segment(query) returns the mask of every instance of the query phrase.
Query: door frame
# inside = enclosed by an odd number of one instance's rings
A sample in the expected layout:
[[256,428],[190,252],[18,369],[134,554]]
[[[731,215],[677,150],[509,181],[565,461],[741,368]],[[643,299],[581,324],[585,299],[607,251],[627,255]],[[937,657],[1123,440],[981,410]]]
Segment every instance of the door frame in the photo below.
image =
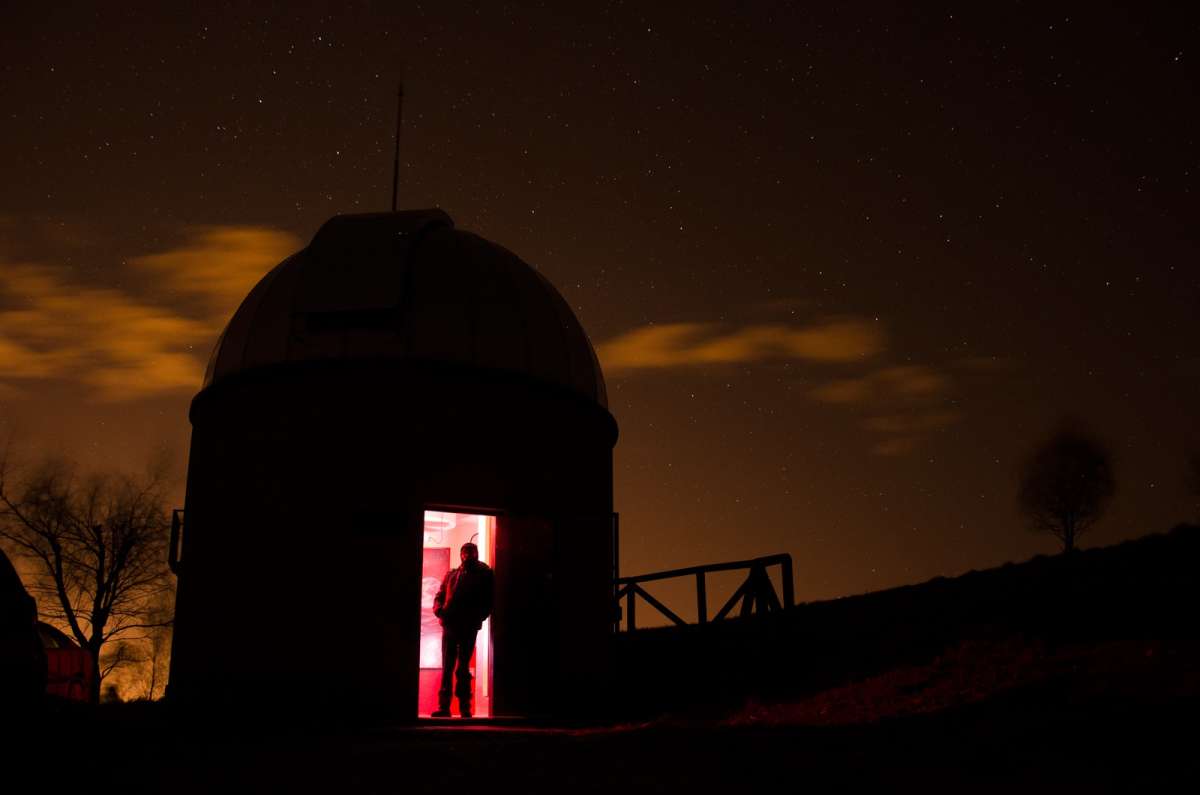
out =
[[[505,510],[492,507],[483,508],[464,504],[421,502],[415,515],[414,526],[416,530],[414,536],[418,543],[417,567],[415,580],[418,584],[417,592],[420,597],[419,585],[423,575],[424,525],[426,513],[430,511],[475,516],[491,516],[494,521],[494,534],[498,533],[499,525],[498,518],[506,514]],[[420,666],[421,610],[420,601],[418,597],[417,606],[416,636],[413,645],[417,659],[415,688],[416,692],[413,709],[417,719],[421,719],[420,708]],[[495,718],[494,665],[495,644],[492,631],[489,623],[488,646],[489,650],[487,686],[490,716]],[[495,534],[493,536],[491,553],[495,551]],[[454,559],[452,550],[450,563],[453,570]],[[491,564],[494,571],[495,563],[494,556]]]

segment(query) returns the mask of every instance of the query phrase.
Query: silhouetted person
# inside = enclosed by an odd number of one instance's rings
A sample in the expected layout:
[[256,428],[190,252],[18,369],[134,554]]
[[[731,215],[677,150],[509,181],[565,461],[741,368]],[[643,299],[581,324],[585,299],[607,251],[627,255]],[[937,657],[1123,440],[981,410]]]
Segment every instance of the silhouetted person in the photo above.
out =
[[493,570],[479,560],[476,544],[468,542],[460,550],[461,566],[447,573],[434,600],[434,611],[442,626],[442,676],[439,691],[439,708],[433,713],[433,717],[450,717],[451,694],[457,695],[461,717],[472,717],[473,682],[469,668],[479,629],[492,610],[494,586]]

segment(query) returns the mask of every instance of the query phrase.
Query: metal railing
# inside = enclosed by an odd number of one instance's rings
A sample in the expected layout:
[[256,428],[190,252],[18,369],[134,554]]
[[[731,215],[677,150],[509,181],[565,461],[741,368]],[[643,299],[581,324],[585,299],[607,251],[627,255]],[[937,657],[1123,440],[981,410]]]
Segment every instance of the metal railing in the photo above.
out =
[[[638,596],[676,625],[684,626],[689,623],[641,587],[641,583],[684,577],[695,577],[697,608],[697,623],[702,625],[725,619],[740,602],[739,616],[768,613],[792,607],[794,603],[794,591],[791,555],[784,553],[754,559],[683,568],[647,574],[617,578],[616,583],[616,598],[618,610],[617,629],[631,631],[636,629],[636,607]],[[706,575],[715,572],[729,571],[748,568],[747,576],[711,620],[709,616]],[[768,567],[779,565],[782,596],[778,595],[768,572]]]

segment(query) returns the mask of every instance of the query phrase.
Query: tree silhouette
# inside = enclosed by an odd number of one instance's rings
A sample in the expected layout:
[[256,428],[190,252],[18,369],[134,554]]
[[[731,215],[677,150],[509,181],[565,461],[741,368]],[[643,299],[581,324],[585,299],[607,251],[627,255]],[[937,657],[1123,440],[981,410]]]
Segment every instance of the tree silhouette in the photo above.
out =
[[[153,466],[140,479],[109,474],[78,478],[72,466],[61,460],[47,460],[18,480],[5,460],[0,462],[0,541],[27,563],[30,590],[37,596],[42,615],[65,626],[91,657],[97,675],[93,677],[91,699],[98,702],[102,678],[120,665],[138,659],[132,645],[146,640],[147,634],[168,620],[153,612],[159,596],[169,585],[165,554],[169,524],[165,506],[166,466]],[[111,641],[115,651],[104,651]]]
[[1051,534],[1062,543],[1064,554],[1075,549],[1078,538],[1095,524],[1115,490],[1110,453],[1101,441],[1080,431],[1064,426],[1033,451],[1024,468],[1018,497],[1019,507],[1028,520],[1031,531]]
[[146,615],[152,625],[147,634],[145,661],[148,669],[145,684],[144,699],[152,701],[159,697],[164,689],[173,635],[173,624],[175,597],[174,583],[169,581],[169,587],[165,589],[148,605]]

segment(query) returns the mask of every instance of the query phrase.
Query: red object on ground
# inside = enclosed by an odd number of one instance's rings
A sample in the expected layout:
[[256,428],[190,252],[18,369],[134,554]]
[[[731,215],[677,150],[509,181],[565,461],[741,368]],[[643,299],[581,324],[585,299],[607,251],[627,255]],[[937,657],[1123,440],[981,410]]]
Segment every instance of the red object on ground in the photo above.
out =
[[94,672],[91,658],[87,651],[81,648],[65,634],[52,626],[43,622],[38,622],[37,629],[45,649],[47,660],[47,694],[70,700],[85,701],[89,699]]

